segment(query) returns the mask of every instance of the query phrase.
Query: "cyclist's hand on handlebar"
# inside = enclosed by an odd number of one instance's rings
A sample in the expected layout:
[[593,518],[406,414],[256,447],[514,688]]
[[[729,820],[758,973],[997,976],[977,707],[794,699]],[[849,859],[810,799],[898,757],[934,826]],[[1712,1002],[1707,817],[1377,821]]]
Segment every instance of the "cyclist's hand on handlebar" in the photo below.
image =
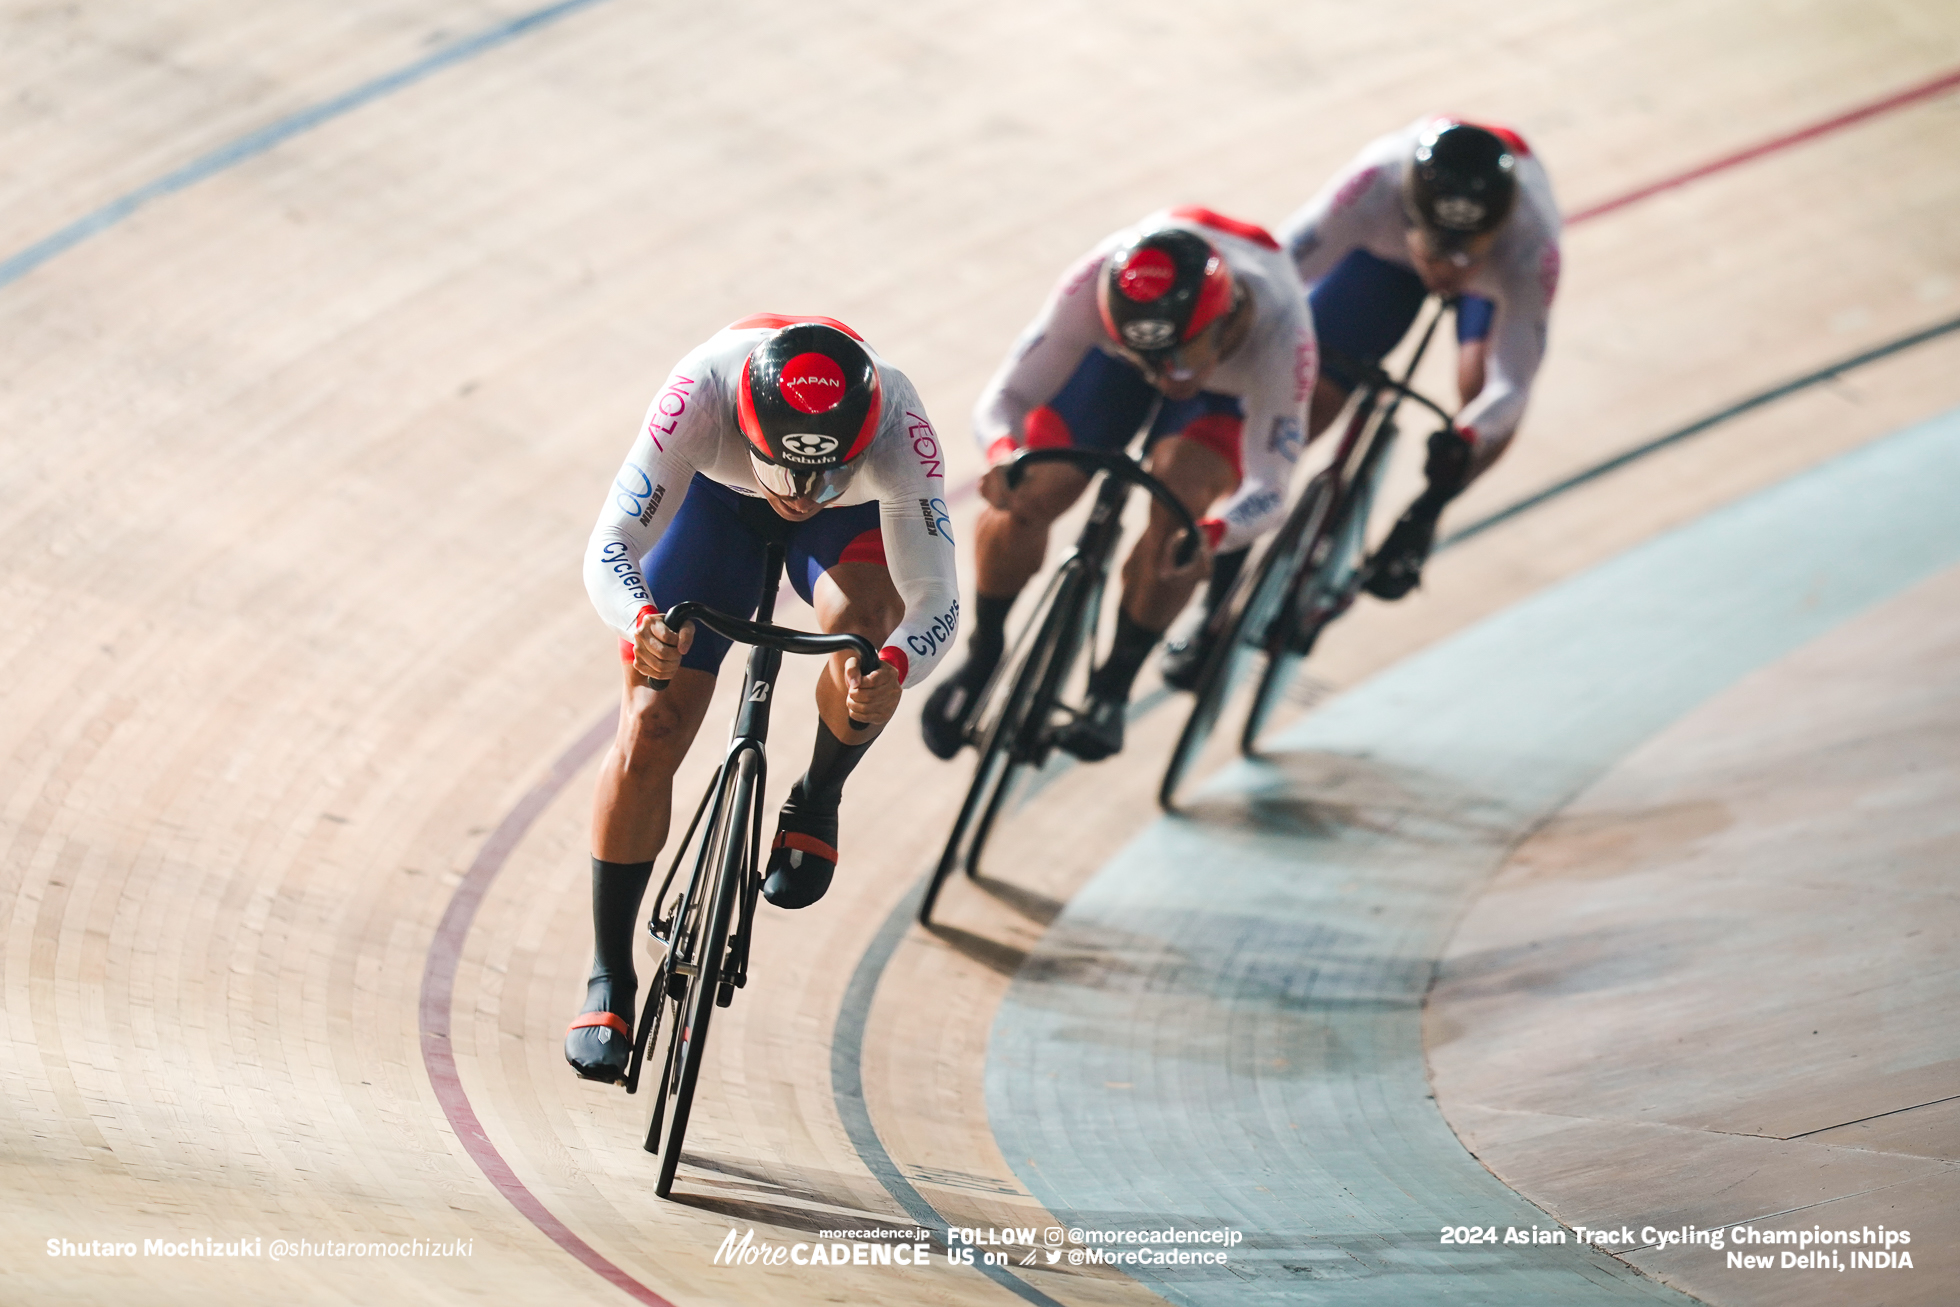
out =
[[891,665],[881,660],[875,663],[873,671],[861,675],[856,657],[851,657],[845,661],[846,693],[846,709],[851,720],[873,726],[881,726],[888,722],[896,712],[901,696],[899,673]]
[[685,624],[677,635],[668,628],[660,614],[650,613],[644,616],[636,628],[634,643],[635,672],[652,680],[670,681],[681,666],[681,658],[692,645],[696,627],[690,622]]
[[1201,531],[1189,561],[1182,566],[1178,565],[1178,554],[1184,540],[1183,530],[1174,528],[1166,533],[1156,570],[1161,581],[1185,581],[1204,578],[1209,575],[1213,552],[1206,534]]
[[1008,509],[1015,493],[1007,487],[1005,463],[998,463],[988,469],[979,482],[979,492],[986,503],[997,509],[1004,510]]

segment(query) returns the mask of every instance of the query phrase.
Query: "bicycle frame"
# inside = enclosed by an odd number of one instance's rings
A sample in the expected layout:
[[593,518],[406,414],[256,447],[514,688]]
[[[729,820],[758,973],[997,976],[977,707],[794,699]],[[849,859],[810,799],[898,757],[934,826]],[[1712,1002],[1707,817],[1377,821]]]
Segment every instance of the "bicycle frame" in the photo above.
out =
[[[767,776],[766,744],[776,681],[784,651],[815,654],[852,651],[867,665],[877,654],[870,641],[853,634],[814,635],[769,625],[785,562],[784,546],[773,542],[766,548],[763,584],[754,622],[687,602],[675,605],[665,619],[677,630],[692,620],[751,647],[729,744],[655,894],[647,928],[664,949],[636,1029],[626,1077],[627,1092],[636,1092],[649,1040],[657,1033],[665,1005],[673,1004],[676,1029],[671,1031],[645,1148],[658,1153],[670,1093],[675,1104],[655,1192],[665,1198],[670,1191],[713,1008],[729,1006],[735,989],[745,988],[761,877],[758,861],[762,843],[761,797]],[[692,870],[670,907],[667,896],[692,847]],[[666,682],[648,681],[657,691]]]
[[1177,789],[1209,739],[1251,650],[1264,652],[1266,659],[1240,741],[1246,752],[1305,651],[1288,647],[1303,627],[1313,635],[1352,605],[1367,577],[1365,566],[1346,567],[1348,561],[1364,558],[1369,513],[1395,437],[1394,417],[1403,398],[1412,398],[1450,421],[1450,415],[1407,386],[1450,304],[1444,303],[1430,316],[1399,382],[1372,364],[1354,364],[1365,385],[1327,463],[1310,478],[1278,529],[1267,540],[1255,566],[1243,569],[1231,593],[1212,616],[1212,649],[1195,682],[1193,707],[1169,760],[1157,794],[1161,807],[1174,810]]
[[927,882],[918,913],[920,924],[928,926],[937,896],[953,866],[963,864],[968,877],[977,876],[984,846],[1013,789],[1017,769],[1044,765],[1055,743],[1056,711],[1073,712],[1060,701],[1062,689],[1085,647],[1093,652],[1098,642],[1102,603],[1131,485],[1141,486],[1179,518],[1183,533],[1177,560],[1186,564],[1195,553],[1199,538],[1195,520],[1170,491],[1125,454],[1067,449],[1024,451],[1008,469],[1009,486],[1015,485],[1026,465],[1059,460],[1106,474],[1070,555],[1057,568],[1025,626],[981,692],[982,711],[976,712],[969,739],[980,750],[974,777],[938,863]]

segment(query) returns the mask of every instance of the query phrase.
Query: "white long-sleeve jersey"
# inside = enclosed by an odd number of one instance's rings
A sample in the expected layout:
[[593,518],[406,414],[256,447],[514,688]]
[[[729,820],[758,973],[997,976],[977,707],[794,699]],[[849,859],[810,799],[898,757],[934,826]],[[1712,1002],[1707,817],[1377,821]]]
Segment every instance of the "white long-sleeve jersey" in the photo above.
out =
[[1110,255],[1141,233],[1173,227],[1194,231],[1217,249],[1254,303],[1254,321],[1247,336],[1218,366],[1204,384],[1205,391],[1237,397],[1244,410],[1240,485],[1214,512],[1225,528],[1215,547],[1223,552],[1245,547],[1278,520],[1292,469],[1304,446],[1305,405],[1315,383],[1319,358],[1300,280],[1284,251],[1263,231],[1199,208],[1159,212],[1107,238],[1068,269],[981,395],[974,414],[976,439],[992,459],[1026,443],[1025,424],[1030,412],[1052,401],[1092,348],[1122,357],[1103,325],[1096,292]]
[[[640,564],[668,528],[697,472],[740,493],[762,497],[736,417],[736,392],[748,354],[781,324],[750,326],[751,318],[719,332],[680,361],[655,397],[593,529],[584,559],[584,578],[593,604],[608,625],[630,639],[642,608],[653,603]],[[887,567],[906,611],[885,646],[908,688],[924,681],[953,642],[959,611],[953,544],[944,498],[944,458],[935,433],[911,381],[866,346],[880,377],[884,404],[878,430],[855,478],[833,508],[877,500]]]
[[[1545,168],[1514,133],[1500,131],[1513,146],[1519,194],[1488,255],[1465,291],[1493,300],[1496,308],[1483,388],[1458,416],[1458,426],[1482,446],[1507,440],[1521,420],[1531,384],[1545,352],[1550,308],[1559,277],[1561,219]],[[1402,203],[1404,179],[1419,138],[1436,120],[1432,115],[1372,142],[1285,223],[1279,234],[1304,283],[1312,287],[1355,249],[1363,249],[1384,261],[1413,268],[1406,241],[1413,224]]]

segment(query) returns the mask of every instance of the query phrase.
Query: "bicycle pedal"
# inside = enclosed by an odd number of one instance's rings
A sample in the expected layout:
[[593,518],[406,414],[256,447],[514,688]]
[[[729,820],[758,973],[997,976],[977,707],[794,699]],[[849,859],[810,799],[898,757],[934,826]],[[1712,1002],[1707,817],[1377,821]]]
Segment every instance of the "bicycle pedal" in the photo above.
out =
[[667,992],[670,999],[678,1002],[685,998],[687,988],[686,977],[679,974],[670,974],[667,981]]
[[716,1006],[724,1008],[731,1006],[734,991],[733,986],[727,981],[723,981],[718,984],[715,1000]]

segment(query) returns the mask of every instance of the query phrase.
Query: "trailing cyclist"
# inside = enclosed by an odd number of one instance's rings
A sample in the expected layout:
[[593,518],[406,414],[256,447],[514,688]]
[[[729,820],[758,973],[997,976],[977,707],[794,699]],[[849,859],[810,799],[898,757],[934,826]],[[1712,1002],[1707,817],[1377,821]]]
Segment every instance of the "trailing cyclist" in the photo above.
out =
[[[976,434],[992,465],[979,486],[986,502],[976,526],[977,592],[965,660],[929,697],[921,724],[929,749],[944,759],[958,753],[974,706],[1003,653],[1005,620],[1015,598],[1043,563],[1049,527],[1083,492],[1089,475],[1064,463],[1033,466],[1017,489],[1008,489],[1002,464],[1020,450],[1066,446],[1121,451],[1145,425],[1149,468],[1201,521],[1209,549],[1240,552],[1275,519],[1304,440],[1303,419],[1316,374],[1314,334],[1294,268],[1276,240],[1259,228],[1196,207],[1159,213],[1110,237],[1068,270],[982,395],[975,412]],[[1154,644],[1184,606],[1208,563],[1209,550],[1181,568],[1171,560],[1177,529],[1169,513],[1153,502],[1147,527],[1123,566],[1123,593],[1110,655],[1090,676],[1088,706],[1056,742],[1085,762],[1106,758],[1122,748],[1125,711],[1135,677]]]
[[959,610],[940,449],[913,385],[845,326],[830,319],[759,315],[732,324],[682,359],[655,398],[590,537],[583,572],[600,615],[620,634],[624,682],[618,735],[600,767],[591,832],[595,956],[584,1009],[566,1035],[566,1058],[583,1077],[618,1080],[629,1058],[636,985],[631,940],[654,860],[668,836],[673,775],[703,720],[729,640],[691,623],[670,631],[660,614],[688,599],[740,616],[754,613],[769,543],[786,547],[790,580],[826,632],[852,632],[882,646],[877,667],[867,670],[843,654],[830,659],[816,686],[819,721],[810,764],[782,807],[762,894],[778,908],[803,908],[823,897],[838,861],[838,806],[845,780],[898,705],[901,689],[923,681],[951,644]]
[[[1427,294],[1457,298],[1458,387],[1463,406],[1452,428],[1432,435],[1425,467],[1427,484],[1371,561],[1370,593],[1393,601],[1417,586],[1442,508],[1503,453],[1520,422],[1545,349],[1550,309],[1560,271],[1560,217],[1545,169],[1516,132],[1447,118],[1431,118],[1373,142],[1286,223],[1282,235],[1302,277],[1327,351],[1375,364],[1406,334]],[[1335,419],[1356,381],[1330,356],[1310,404],[1309,439]]]
[[[1545,347],[1550,307],[1560,271],[1560,218],[1544,167],[1515,132],[1444,118],[1427,118],[1372,142],[1285,223],[1280,235],[1306,287],[1324,360],[1307,415],[1309,441],[1329,427],[1360,380],[1343,362],[1379,363],[1407,333],[1428,294],[1457,298],[1458,390],[1464,405],[1452,426],[1431,435],[1425,466],[1427,484],[1370,561],[1369,592],[1391,601],[1417,586],[1443,508],[1503,453],[1521,419]],[[1188,689],[1206,653],[1201,636],[1172,646],[1164,660],[1166,680]],[[1215,572],[1235,576],[1239,560],[1221,559]]]

